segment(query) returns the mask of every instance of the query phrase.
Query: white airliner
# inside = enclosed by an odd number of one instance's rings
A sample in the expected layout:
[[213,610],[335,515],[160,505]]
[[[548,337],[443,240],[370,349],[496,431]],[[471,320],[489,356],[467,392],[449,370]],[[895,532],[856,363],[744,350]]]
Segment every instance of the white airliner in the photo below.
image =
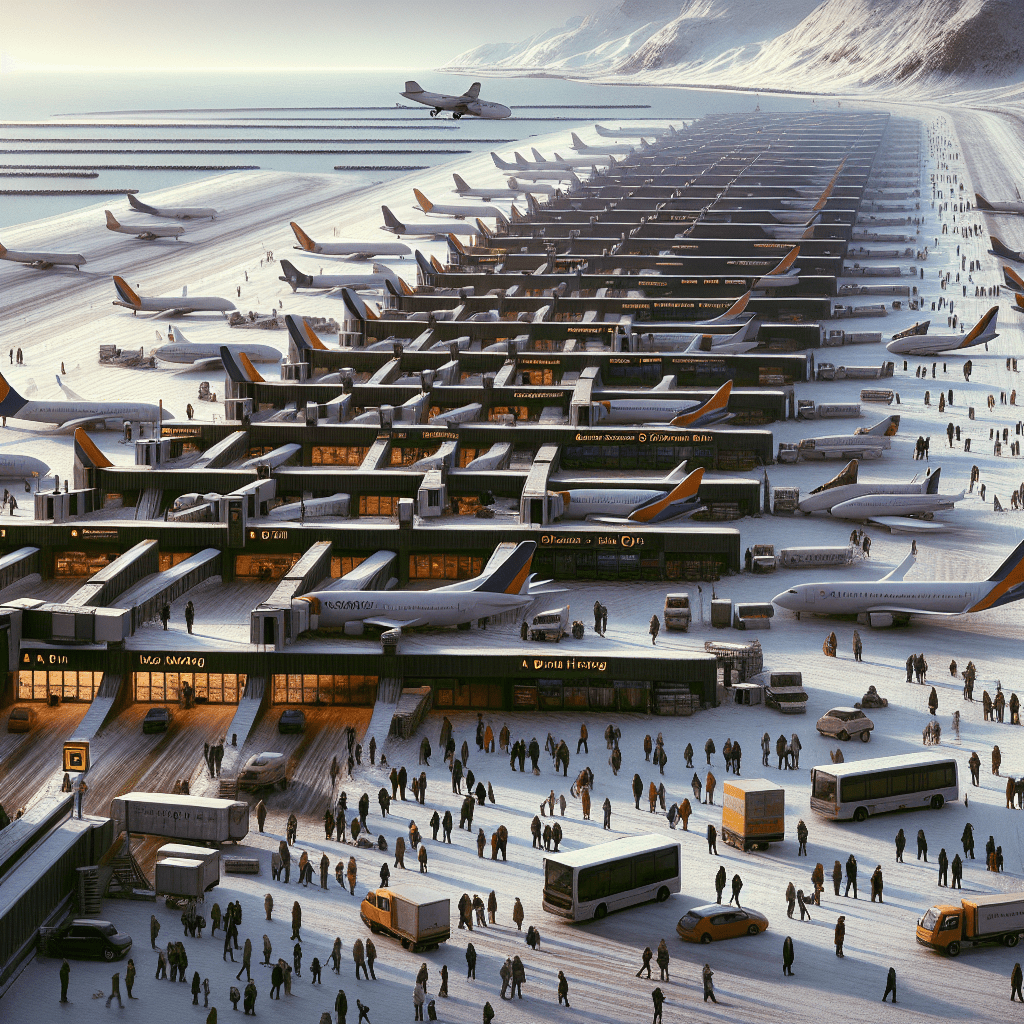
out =
[[970,348],[987,343],[1000,335],[995,331],[999,306],[991,308],[967,334],[944,335],[938,334],[916,333],[917,326],[894,336],[894,340],[887,344],[887,350],[895,354],[918,356],[936,355]]
[[646,126],[622,127],[615,129],[610,129],[595,123],[594,129],[599,136],[605,138],[633,138],[654,136],[659,137],[671,136],[676,134],[676,130],[671,124],[664,126]]
[[491,218],[507,224],[508,219],[498,207],[493,205],[451,204],[437,204],[432,202],[418,189],[414,188],[413,191],[417,204],[415,208],[426,214],[434,216],[450,216],[460,219],[471,217]]
[[1021,199],[1018,190],[1018,199],[1009,201],[988,201],[979,193],[975,193],[976,207],[984,213],[995,213],[1024,215],[1024,200]]
[[47,476],[50,468],[48,464],[34,457],[6,452],[0,452],[0,479],[7,480],[20,480],[34,478],[43,478]]
[[904,577],[917,559],[913,552],[891,572],[879,581],[810,583],[800,585],[776,596],[773,603],[799,614],[832,615],[866,615],[871,625],[888,625],[895,621],[904,623],[913,615],[953,615],[977,612],[1006,605],[1024,598],[1024,541],[1022,541],[987,580],[950,582],[939,581],[905,582]]
[[599,400],[592,401],[590,408],[592,425],[667,424],[674,427],[707,427],[732,417],[727,408],[733,384],[731,380],[723,384],[708,401],[703,403],[666,394],[661,397]]
[[602,488],[577,488],[561,491],[548,491],[548,498],[553,502],[552,517],[568,520],[581,520],[617,524],[659,524],[675,519],[688,518],[705,507],[699,503],[698,492],[704,472],[704,468],[698,468],[673,486],[671,490],[636,488],[617,490]]
[[0,243],[0,259],[25,264],[41,269],[49,269],[55,266],[72,266],[77,269],[88,261],[83,255],[72,253],[62,253],[9,250]]
[[735,337],[735,341],[746,341],[755,337],[759,328],[756,314],[744,314],[752,294],[752,290],[748,290],[733,303],[724,313],[712,318],[692,321],[634,321],[633,328],[639,333],[665,334],[682,332],[697,333],[705,333],[700,328],[729,326],[736,325],[738,331],[741,327],[743,332]]
[[475,223],[471,224],[463,220],[450,220],[430,219],[419,222],[401,222],[386,205],[381,207],[385,223],[381,226],[381,230],[389,232],[399,237],[406,236],[425,238],[436,238],[452,234],[458,234],[471,236],[479,233]]
[[282,355],[274,346],[249,342],[196,342],[189,340],[178,328],[170,327],[168,331],[168,340],[153,351],[155,357],[166,362],[191,364],[198,363],[222,363],[221,350],[225,348],[237,356],[244,353],[252,363],[275,363],[281,361]]
[[480,199],[486,202],[497,199],[514,199],[527,192],[551,196],[557,189],[551,185],[538,183],[526,188],[516,185],[505,188],[475,188],[471,186],[458,174],[453,174],[453,179],[456,187],[452,190],[460,195]]
[[184,228],[180,226],[143,224],[123,224],[118,221],[109,210],[105,210],[106,226],[109,230],[134,236],[140,239],[149,240],[165,237],[176,237],[184,233]]
[[308,593],[297,599],[310,602],[311,619],[317,619],[319,627],[339,627],[354,621],[387,629],[426,626],[464,626],[478,619],[526,610],[541,594],[557,592],[538,590],[545,582],[535,582],[530,568],[537,544],[532,541],[523,541],[495,569],[475,578],[425,591],[371,591],[356,593],[328,589]]
[[129,193],[127,197],[130,204],[137,211],[159,217],[182,220],[201,219],[215,219],[218,211],[212,208],[186,207],[179,208],[173,207],[158,207],[142,203],[134,194]]
[[614,166],[616,162],[610,155],[595,154],[588,156],[563,157],[555,152],[553,160],[544,158],[536,148],[532,148],[534,161],[525,160],[518,152],[514,152],[515,162],[506,161],[493,152],[490,154],[497,169],[522,177],[519,172],[529,170],[547,170],[581,168],[590,168],[596,164],[607,164]]
[[[58,376],[57,381],[69,400],[51,400],[29,401],[16,392],[0,373],[0,416],[23,420],[55,424],[66,429],[90,425],[120,430],[125,422],[157,422],[160,418],[160,408],[157,404],[125,401],[91,401],[81,398],[61,383]],[[163,419],[174,419],[173,415],[164,407]]]
[[287,260],[281,259],[281,268],[283,272],[279,279],[290,284],[294,293],[299,289],[330,289],[346,287],[356,291],[365,290],[379,291],[383,289],[387,280],[399,285],[400,277],[389,268],[376,263],[372,264],[369,272],[336,275],[308,274],[302,272]]
[[855,458],[838,474],[826,483],[816,488],[798,502],[798,507],[803,513],[826,512],[837,518],[856,520],[872,520],[878,517],[927,515],[939,511],[948,511],[964,497],[964,493],[943,495],[938,492],[941,467],[922,480],[904,484],[881,482],[858,482],[859,464]]
[[170,316],[178,316],[197,311],[219,311],[223,312],[235,310],[236,306],[230,300],[218,297],[188,297],[186,287],[181,297],[148,297],[140,296],[119,276],[115,275],[113,279],[118,297],[112,304],[130,309],[135,313],[142,312],[152,312]]
[[509,180],[511,182],[520,182],[569,181],[578,184],[579,180],[571,167],[554,164],[544,166],[533,165],[514,168]]
[[990,236],[992,247],[987,251],[993,255],[1016,262],[1024,262],[1024,250],[1020,251],[1016,251],[1011,249],[995,236]]
[[846,459],[872,457],[880,457],[883,451],[890,449],[890,438],[898,432],[900,421],[899,413],[885,417],[877,423],[869,427],[860,427],[851,435],[834,435],[806,438],[795,444],[779,444],[778,462],[796,462],[803,459],[809,460]]
[[369,259],[380,256],[403,256],[411,253],[411,249],[403,243],[395,242],[357,241],[351,240],[339,242],[315,242],[294,222],[289,223],[299,243],[294,249],[322,255],[333,255],[362,260]]
[[479,100],[480,82],[473,83],[465,93],[459,96],[429,92],[422,89],[418,83],[410,80],[405,83],[405,90],[401,93],[403,97],[433,108],[429,116],[436,117],[444,111],[451,111],[454,119],[459,119],[466,114],[485,119],[503,119],[511,116],[511,110],[503,104]]
[[[571,132],[572,143],[570,148],[579,153],[614,155],[629,155],[635,152],[636,146],[621,144],[607,144],[596,146],[592,146],[583,142],[575,132]],[[641,139],[641,145],[648,149],[645,142]]]

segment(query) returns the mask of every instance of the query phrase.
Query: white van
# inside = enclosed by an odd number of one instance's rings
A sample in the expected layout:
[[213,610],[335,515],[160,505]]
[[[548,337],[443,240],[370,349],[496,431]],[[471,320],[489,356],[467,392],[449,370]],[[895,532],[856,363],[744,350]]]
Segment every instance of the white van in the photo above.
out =
[[569,624],[569,605],[548,610],[534,616],[529,631],[530,639],[535,641],[546,640],[553,640],[558,643],[564,634],[566,635]]
[[691,622],[691,611],[688,593],[673,593],[666,595],[663,616],[664,624],[666,629],[683,631],[687,631]]
[[239,789],[253,790],[274,785],[279,783],[282,790],[287,787],[287,755],[276,752],[261,752],[250,757],[241,770],[238,780]]

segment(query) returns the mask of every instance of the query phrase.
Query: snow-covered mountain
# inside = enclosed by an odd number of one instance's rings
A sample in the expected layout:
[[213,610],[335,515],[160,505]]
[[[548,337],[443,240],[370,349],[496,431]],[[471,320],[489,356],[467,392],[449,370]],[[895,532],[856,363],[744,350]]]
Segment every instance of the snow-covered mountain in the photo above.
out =
[[725,85],[790,90],[851,90],[891,86],[923,88],[969,82],[973,85],[1024,80],[1024,5],[1021,0],[703,0],[647,0],[627,0],[521,42],[478,47],[454,58],[448,70],[543,70],[564,74],[627,78],[662,83]]

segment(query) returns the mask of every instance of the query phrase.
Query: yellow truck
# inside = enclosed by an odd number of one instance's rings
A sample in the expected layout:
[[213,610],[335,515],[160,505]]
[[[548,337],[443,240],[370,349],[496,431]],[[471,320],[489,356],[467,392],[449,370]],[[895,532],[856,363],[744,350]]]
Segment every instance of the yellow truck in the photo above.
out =
[[401,893],[388,887],[369,891],[360,906],[360,917],[374,934],[383,933],[399,939],[405,948],[414,952],[437,948],[440,943],[450,938],[450,900],[427,886],[408,886]]
[[771,781],[760,779],[736,779],[724,783],[721,835],[724,841],[745,851],[752,848],[765,851],[771,842],[782,842],[785,837],[785,789]]
[[1015,947],[1024,931],[1024,892],[1015,892],[965,898],[958,904],[942,904],[931,907],[918,922],[916,933],[918,943],[944,952],[951,957],[956,957],[964,946],[1000,943],[1007,947]]

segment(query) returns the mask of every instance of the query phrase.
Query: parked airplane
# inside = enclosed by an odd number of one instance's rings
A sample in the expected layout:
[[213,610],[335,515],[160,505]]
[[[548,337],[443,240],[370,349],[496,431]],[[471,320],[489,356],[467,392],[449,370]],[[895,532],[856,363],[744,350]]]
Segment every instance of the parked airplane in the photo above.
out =
[[816,488],[798,502],[798,507],[803,513],[826,512],[837,518],[857,520],[871,520],[877,517],[926,515],[938,511],[948,511],[964,497],[964,493],[944,495],[939,493],[940,467],[922,480],[905,484],[882,482],[858,482],[859,463],[855,458],[838,474],[826,483]]
[[422,626],[459,626],[465,628],[475,620],[526,609],[541,594],[556,592],[536,590],[544,584],[535,581],[530,569],[537,544],[532,541],[523,541],[496,568],[475,578],[425,591],[370,591],[358,593],[323,590],[310,592],[298,598],[310,603],[311,618],[315,616],[320,627],[339,627],[348,622],[361,622],[367,625],[398,629]]
[[990,236],[992,247],[987,252],[995,256],[1017,262],[1024,262],[1024,250],[1020,251],[1013,250],[1006,246],[1000,239],[995,236]]
[[[524,180],[531,182],[524,188],[527,193],[536,192],[543,189],[546,194],[552,195],[557,186],[543,184],[538,178],[533,176],[535,172],[524,172]],[[572,169],[566,169],[556,180],[569,182],[565,189],[569,192],[573,192],[581,186],[581,182]],[[518,188],[523,187],[517,176],[511,176],[507,179],[507,183],[510,188]],[[549,180],[553,176],[548,172],[536,172]]]
[[724,383],[706,403],[665,394],[658,397],[640,397],[624,399],[595,400],[591,404],[591,425],[665,424],[675,427],[706,427],[730,418],[728,406],[732,385],[731,380]]
[[418,189],[414,188],[413,192],[417,202],[416,209],[429,215],[442,216],[452,216],[458,219],[469,217],[493,218],[498,221],[508,224],[508,219],[497,206],[489,205],[454,204],[437,204],[432,202]]
[[105,210],[106,226],[109,230],[135,236],[140,239],[149,240],[164,237],[176,237],[184,233],[184,228],[179,226],[140,224],[123,224],[118,221],[109,210]]
[[386,205],[381,207],[385,223],[381,226],[381,230],[389,232],[399,237],[403,235],[416,237],[435,238],[450,234],[477,235],[479,231],[475,224],[471,224],[463,220],[448,220],[430,219],[420,222],[401,222]]
[[514,199],[527,192],[552,196],[556,190],[554,186],[538,183],[527,188],[523,188],[516,185],[505,188],[476,188],[469,186],[459,174],[453,174],[453,179],[456,187],[452,190],[462,196],[478,198],[486,202],[496,199]]
[[178,316],[197,311],[219,311],[223,312],[235,310],[236,306],[230,300],[218,297],[187,297],[187,287],[183,288],[182,297],[149,297],[139,296],[121,277],[114,275],[113,279],[119,299],[115,300],[112,304],[133,310],[133,314],[140,312],[152,312],[170,316]]
[[524,181],[532,182],[549,181],[566,181],[574,179],[578,180],[572,168],[557,164],[552,164],[545,166],[531,165],[514,168],[513,173],[509,180],[517,182]]
[[904,582],[904,576],[917,559],[913,552],[880,581],[827,582],[802,584],[776,596],[772,602],[793,612],[821,615],[865,615],[871,625],[888,625],[907,622],[912,615],[953,615],[977,612],[1006,605],[1024,598],[1024,541],[1022,541],[987,580],[979,581],[938,581]]
[[559,157],[554,160],[545,160],[534,150],[537,160],[532,162],[524,160],[519,153],[515,153],[516,162],[509,162],[502,159],[495,153],[491,153],[493,162],[498,169],[512,174],[517,180],[528,180],[533,181],[566,179],[574,168],[591,168],[597,163],[614,163],[613,158],[600,159],[584,156],[571,160],[565,160]]
[[29,456],[4,452],[0,452],[0,480],[27,480],[33,478],[42,479],[49,474],[49,465],[39,459]]
[[511,116],[511,110],[501,103],[479,100],[480,82],[473,83],[464,95],[456,96],[425,91],[417,82],[409,80],[405,84],[405,90],[401,93],[403,97],[433,108],[429,116],[436,117],[444,111],[451,111],[454,119],[459,119],[466,114],[485,119],[503,119]]
[[747,291],[734,302],[725,313],[713,318],[694,321],[636,321],[633,327],[642,333],[663,334],[677,333],[681,331],[692,333],[720,333],[719,331],[709,332],[700,330],[704,328],[718,328],[736,325],[737,330],[742,329],[742,333],[734,337],[735,342],[750,340],[757,334],[758,324],[756,314],[743,315],[753,291]]
[[129,193],[127,197],[130,204],[135,210],[155,216],[180,220],[203,219],[215,219],[217,215],[217,210],[211,208],[187,207],[178,208],[174,207],[157,207],[143,203],[134,194]]
[[1024,200],[1021,200],[1018,190],[1018,199],[1010,201],[988,201],[979,193],[975,193],[976,207],[985,213],[995,213],[1024,215]]
[[[139,423],[160,421],[161,411],[157,404],[125,401],[86,401],[56,380],[70,400],[27,400],[17,393],[0,373],[0,416],[23,420],[55,424],[65,429],[93,425],[101,429],[105,427],[121,430],[125,422]],[[174,419],[173,415],[164,407],[163,419]]]
[[332,255],[361,260],[369,259],[379,256],[403,256],[411,253],[411,249],[403,243],[395,242],[359,241],[325,242],[315,242],[294,222],[289,223],[299,243],[294,249],[324,255]]
[[166,362],[192,364],[200,362],[221,364],[222,360],[221,349],[226,348],[237,356],[243,352],[252,363],[275,363],[281,361],[282,353],[272,346],[248,342],[197,342],[189,340],[178,328],[170,327],[168,331],[168,340],[153,351],[155,357]]
[[337,275],[309,274],[304,273],[287,260],[282,259],[280,263],[283,274],[278,279],[290,284],[294,293],[300,288],[307,289],[331,289],[345,287],[355,290],[371,290],[378,291],[384,288],[387,281],[397,284],[400,280],[397,274],[388,267],[373,262],[369,272]]
[[957,335],[937,335],[903,332],[894,336],[893,341],[887,344],[887,350],[895,354],[918,356],[934,355],[971,348],[988,342],[999,336],[995,331],[999,306],[990,309],[968,333]]
[[[609,155],[629,155],[635,152],[636,146],[621,144],[609,144],[597,146],[592,146],[583,142],[575,132],[571,132],[572,143],[571,148],[575,151],[581,153],[589,153]],[[641,146],[649,148],[645,142],[641,138]]]
[[1004,265],[1002,268],[1005,286],[1015,293],[1019,293],[1024,292],[1024,280],[1012,269]]
[[670,124],[666,126],[646,126],[622,127],[615,129],[610,129],[595,123],[594,129],[599,136],[605,138],[633,138],[653,136],[660,137],[676,135],[676,129]]
[[83,255],[71,253],[61,253],[9,250],[0,243],[0,259],[25,264],[41,269],[49,269],[55,266],[69,265],[79,269],[81,265],[88,262]]
[[698,492],[704,472],[704,468],[698,468],[679,482],[675,482],[670,491],[647,488],[634,488],[618,490],[606,488],[577,488],[561,491],[548,491],[548,497],[553,505],[551,515],[555,518],[617,524],[659,524],[675,519],[688,518],[705,507],[699,503]]
[[802,439],[796,444],[780,443],[777,459],[780,463],[792,463],[802,460],[851,459],[855,458],[878,457],[891,446],[890,438],[898,432],[900,421],[900,414],[891,414],[870,427],[860,427],[851,435],[832,435]]

